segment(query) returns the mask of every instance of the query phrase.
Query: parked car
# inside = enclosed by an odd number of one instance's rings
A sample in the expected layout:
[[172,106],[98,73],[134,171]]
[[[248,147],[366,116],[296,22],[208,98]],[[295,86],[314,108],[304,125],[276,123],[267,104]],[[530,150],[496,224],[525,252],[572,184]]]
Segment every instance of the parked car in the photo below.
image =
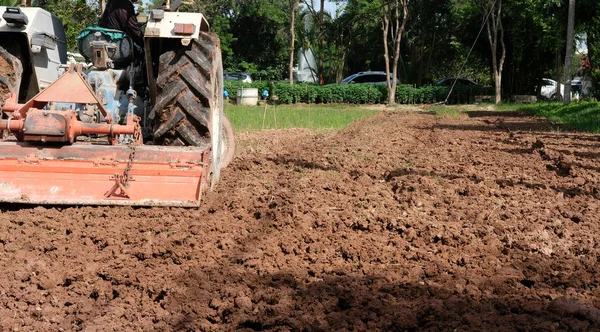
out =
[[564,84],[560,84],[560,90],[559,94],[556,93],[557,83],[556,81],[548,78],[543,78],[542,80],[542,84],[540,92],[540,96],[544,98],[554,100],[558,100],[562,99],[562,96],[564,96]]
[[223,78],[224,80],[228,80],[239,81],[247,83],[252,83],[252,79],[251,75],[246,73],[240,72],[224,72],[223,74]]
[[[444,78],[435,83],[436,86],[453,86],[451,85],[460,86],[481,86],[481,85],[471,80],[463,78]],[[456,80],[456,84],[454,83]]]
[[[386,73],[383,71],[370,71],[368,72],[362,72],[356,73],[347,77],[342,80],[341,84],[353,84],[357,83],[366,84],[381,84],[387,82]],[[390,72],[390,78],[394,77]],[[397,79],[395,80],[399,83]]]

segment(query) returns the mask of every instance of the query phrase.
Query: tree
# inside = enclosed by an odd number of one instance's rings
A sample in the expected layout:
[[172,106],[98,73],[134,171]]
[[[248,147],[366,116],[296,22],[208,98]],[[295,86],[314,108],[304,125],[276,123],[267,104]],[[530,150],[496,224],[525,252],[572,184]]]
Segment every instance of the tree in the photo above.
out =
[[[193,3],[185,3],[177,9],[178,11],[187,12],[198,12],[203,14],[210,24],[211,31],[218,35],[221,43],[221,48],[224,68],[230,67],[234,57],[233,44],[237,39],[231,31],[231,23],[234,17],[239,14],[239,9],[232,1],[226,0],[210,0],[206,1],[196,1]],[[152,0],[148,9],[156,8],[162,4],[163,0]]]
[[0,0],[0,6],[4,6],[13,7],[18,6],[21,4],[21,0]]
[[[506,46],[504,40],[504,29],[502,25],[502,0],[485,0],[488,2],[484,4],[484,18],[486,25],[488,40],[490,44],[492,61],[492,69],[495,86],[495,103],[497,104],[501,102],[501,92],[502,72],[506,55]],[[500,45],[500,50],[498,49]]]
[[338,7],[335,17],[330,19],[325,22],[325,40],[327,40],[327,45],[325,49],[326,60],[324,67],[326,82],[335,82],[339,83],[342,81],[347,53],[351,42],[354,37],[351,31],[355,30],[358,23],[351,20],[348,21],[342,14],[345,10],[345,6]]
[[300,0],[289,0],[290,8],[290,28],[289,26],[290,32],[290,49],[289,54],[290,58],[289,63],[289,80],[291,86],[294,82],[293,71],[294,64],[295,42],[295,18],[298,4]]
[[[385,0],[382,4],[382,10],[383,16],[382,25],[384,49],[384,54],[387,80],[388,96],[388,104],[395,104],[395,95],[397,84],[398,61],[400,57],[400,46],[403,35],[405,31],[408,18],[408,4],[409,0]],[[390,62],[390,50],[388,44],[389,36],[392,40],[392,58]],[[402,20],[400,17],[400,9],[402,12]],[[390,77],[390,72],[392,75],[392,80]]]
[[289,16],[287,12],[289,0],[252,0],[243,2],[238,2],[236,6],[239,11],[230,18],[230,33],[236,38],[232,43],[233,56],[227,61],[227,66],[239,70],[244,70],[258,78],[274,80],[283,79],[288,69],[289,53],[289,40],[288,36],[289,26]]
[[311,13],[313,17],[313,22],[316,22],[317,34],[317,69],[319,80],[319,84],[321,85],[325,84],[324,75],[323,61],[324,53],[323,55],[324,41],[324,16],[325,12],[324,8],[325,0],[320,0],[320,10],[315,10],[314,0],[302,0],[303,3]]
[[[140,12],[148,12],[152,10],[152,9],[156,9],[161,8],[164,1],[165,0],[150,0],[141,3],[138,8]],[[108,0],[101,0],[102,2],[106,2]]]
[[592,79],[592,88],[589,92],[596,98],[600,98],[600,14],[600,2],[596,0],[579,0],[577,2],[576,13],[577,23],[581,24],[581,31],[586,35],[586,43],[587,49],[586,64],[583,69],[585,74]]
[[76,38],[82,30],[89,26],[97,24],[100,14],[100,6],[98,1],[76,0],[55,0],[51,1],[47,1],[46,9],[58,17],[62,22],[65,31],[67,42],[67,46],[68,50],[73,51],[77,50],[77,42]]
[[565,77],[564,100],[564,104],[567,105],[570,103],[570,98],[572,75],[571,71],[572,69],[573,44],[574,36],[574,30],[575,8],[575,0],[569,0],[568,22],[567,37],[567,43],[565,61]]
[[[442,59],[442,57],[434,57],[434,54],[442,55],[450,60],[454,56],[448,50],[451,45],[451,41],[446,37],[452,32],[448,24],[450,18],[449,1],[445,0],[422,0],[411,2],[409,8],[411,24],[407,29],[405,40],[409,56],[409,60],[410,64],[408,74],[408,81],[420,86],[425,82],[431,83],[432,79],[430,74],[434,61]],[[440,66],[440,69],[447,70],[448,66]]]

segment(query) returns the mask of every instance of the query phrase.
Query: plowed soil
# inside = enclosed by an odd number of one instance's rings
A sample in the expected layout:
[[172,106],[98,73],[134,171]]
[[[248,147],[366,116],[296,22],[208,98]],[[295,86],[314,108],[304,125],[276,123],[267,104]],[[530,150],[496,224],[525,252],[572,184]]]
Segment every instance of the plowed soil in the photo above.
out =
[[315,133],[299,129],[239,134],[236,158],[224,172],[216,190],[207,195],[200,210],[172,208],[18,207],[3,205],[0,220],[0,330],[28,331],[241,330],[311,331],[376,330],[477,331],[600,331],[600,266],[599,262],[600,206],[600,143],[597,136],[572,132],[517,112],[491,112],[476,109],[458,117],[438,117],[425,111],[381,112],[337,133]]

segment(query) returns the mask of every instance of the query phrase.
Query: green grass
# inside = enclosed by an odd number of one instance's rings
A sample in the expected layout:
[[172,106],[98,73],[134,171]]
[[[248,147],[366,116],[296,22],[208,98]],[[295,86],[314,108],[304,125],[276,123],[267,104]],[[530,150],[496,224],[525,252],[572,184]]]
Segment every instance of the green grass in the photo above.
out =
[[456,117],[462,113],[463,113],[463,109],[462,111],[458,106],[452,106],[438,105],[436,106],[430,106],[427,110],[434,112],[437,117],[447,116]]
[[366,109],[359,106],[342,104],[322,105],[317,106],[308,104],[282,105],[252,106],[237,105],[226,103],[224,109],[225,113],[231,122],[235,131],[253,131],[267,129],[306,128],[313,130],[319,130],[338,129],[343,128],[355,121],[373,115],[376,111]]
[[526,112],[530,114],[546,118],[555,123],[562,124],[570,128],[584,130],[593,133],[600,133],[600,102],[579,101],[581,102],[573,102],[569,105],[565,106],[561,103],[557,102],[548,102],[532,104],[505,104],[497,106],[498,110],[516,110]]

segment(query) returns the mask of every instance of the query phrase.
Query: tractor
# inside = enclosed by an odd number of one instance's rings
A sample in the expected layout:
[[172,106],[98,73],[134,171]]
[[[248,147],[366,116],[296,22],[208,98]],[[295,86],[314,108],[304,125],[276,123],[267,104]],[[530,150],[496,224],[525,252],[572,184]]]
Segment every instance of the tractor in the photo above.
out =
[[136,46],[124,32],[88,26],[77,38],[79,52],[85,61],[69,61],[65,33],[61,20],[41,8],[25,7],[0,7],[0,202],[35,204],[163,206],[199,207],[202,194],[214,187],[220,176],[220,172],[233,158],[235,142],[231,126],[223,111],[223,76],[219,38],[209,31],[209,24],[201,13],[176,12],[168,3],[165,8],[152,10],[146,24],[142,56],[133,56]]

